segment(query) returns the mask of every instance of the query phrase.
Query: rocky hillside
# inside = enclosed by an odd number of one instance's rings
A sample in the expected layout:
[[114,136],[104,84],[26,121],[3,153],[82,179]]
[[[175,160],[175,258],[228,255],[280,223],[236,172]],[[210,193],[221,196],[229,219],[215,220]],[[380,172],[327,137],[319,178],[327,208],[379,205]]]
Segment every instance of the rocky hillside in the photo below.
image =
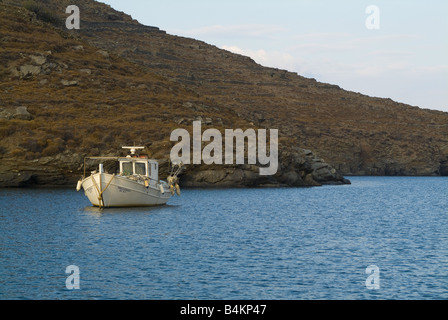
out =
[[118,12],[104,4],[89,0],[78,0],[77,4],[82,12],[81,29],[68,31],[65,27],[65,8],[72,3],[68,1],[4,1],[0,5],[0,93],[0,186],[72,184],[80,176],[82,160],[85,155],[116,155],[122,145],[135,143],[148,146],[152,156],[162,161],[162,167],[166,172],[169,153],[173,143],[168,140],[173,129],[181,127],[191,131],[193,120],[203,119],[204,125],[223,130],[227,128],[255,128],[279,129],[280,170],[274,177],[259,177],[257,166],[189,166],[181,179],[185,186],[203,186],[318,185],[324,183],[347,183],[341,175],[447,175],[448,139],[448,114],[418,108],[343,90],[336,86],[318,82],[287,71],[263,67],[246,57],[234,54],[196,40],[169,35],[155,27],[143,26],[126,14]]

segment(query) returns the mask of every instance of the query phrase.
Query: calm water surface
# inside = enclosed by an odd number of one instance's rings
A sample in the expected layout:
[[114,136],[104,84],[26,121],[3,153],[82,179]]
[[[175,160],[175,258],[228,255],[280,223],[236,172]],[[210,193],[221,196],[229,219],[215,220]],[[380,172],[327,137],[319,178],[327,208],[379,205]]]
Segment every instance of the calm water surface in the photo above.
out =
[[[70,189],[0,189],[0,299],[282,299],[291,300],[314,299],[448,299],[448,178],[402,177],[354,177],[351,185],[314,188],[199,190],[184,190],[181,197],[172,198],[167,206],[155,208],[115,209],[100,210],[92,207],[83,193]],[[66,266],[77,265],[80,271],[80,290],[66,289]],[[367,289],[366,267],[376,265],[379,270],[379,289]]]

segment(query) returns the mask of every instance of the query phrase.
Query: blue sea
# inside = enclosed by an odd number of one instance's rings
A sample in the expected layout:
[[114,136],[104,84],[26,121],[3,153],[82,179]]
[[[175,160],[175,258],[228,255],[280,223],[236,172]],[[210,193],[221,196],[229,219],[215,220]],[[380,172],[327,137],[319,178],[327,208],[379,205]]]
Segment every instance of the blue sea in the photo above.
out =
[[448,299],[448,177],[351,177],[352,185],[305,188],[231,189],[183,189],[181,197],[173,197],[166,206],[154,208],[103,209],[93,208],[82,192],[76,192],[75,187],[67,189],[0,189],[0,299],[31,299],[36,300],[59,299],[238,300],[281,300]]

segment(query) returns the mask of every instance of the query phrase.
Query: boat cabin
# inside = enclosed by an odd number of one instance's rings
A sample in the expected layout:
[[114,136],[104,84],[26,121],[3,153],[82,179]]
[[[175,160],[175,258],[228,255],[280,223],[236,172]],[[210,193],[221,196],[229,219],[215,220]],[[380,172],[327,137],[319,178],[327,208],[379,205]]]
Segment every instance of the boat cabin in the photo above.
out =
[[120,175],[124,176],[139,175],[146,176],[153,180],[158,181],[158,162],[155,160],[151,160],[144,158],[132,158],[129,157],[125,158],[119,158],[119,163]]

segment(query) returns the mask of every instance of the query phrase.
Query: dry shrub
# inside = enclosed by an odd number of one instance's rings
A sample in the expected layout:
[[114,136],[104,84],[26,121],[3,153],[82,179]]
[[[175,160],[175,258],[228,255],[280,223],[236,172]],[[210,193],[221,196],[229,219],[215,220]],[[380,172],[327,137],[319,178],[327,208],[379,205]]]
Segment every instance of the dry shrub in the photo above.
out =
[[104,143],[99,138],[89,135],[88,136],[83,138],[82,146],[82,150],[86,152],[88,152],[93,149],[104,149]]
[[30,151],[25,153],[25,160],[32,160],[40,158],[41,154],[36,152],[32,152]]
[[44,150],[43,148],[42,155],[43,156],[52,156],[57,154],[65,150],[65,142],[60,138],[56,138],[53,140],[47,140],[47,145]]
[[55,145],[48,145],[42,152],[42,156],[52,156],[57,154],[58,152],[59,154],[59,148]]
[[7,151],[6,147],[0,146],[0,158],[2,158],[7,152]]
[[24,156],[24,150],[20,148],[16,148],[11,151],[11,156],[13,156],[15,158],[23,158]]
[[51,11],[44,7],[44,5],[34,2],[36,1],[28,0],[23,4],[24,8],[35,13],[38,19],[56,26],[60,26],[62,25],[62,21],[57,15],[57,14]]
[[14,134],[17,130],[17,125],[14,123],[15,122],[3,120],[5,121],[0,121],[0,138],[5,138],[10,136]]
[[23,142],[19,144],[19,146],[33,153],[41,153],[45,146],[41,143],[39,143],[36,139],[32,138],[28,138]]

